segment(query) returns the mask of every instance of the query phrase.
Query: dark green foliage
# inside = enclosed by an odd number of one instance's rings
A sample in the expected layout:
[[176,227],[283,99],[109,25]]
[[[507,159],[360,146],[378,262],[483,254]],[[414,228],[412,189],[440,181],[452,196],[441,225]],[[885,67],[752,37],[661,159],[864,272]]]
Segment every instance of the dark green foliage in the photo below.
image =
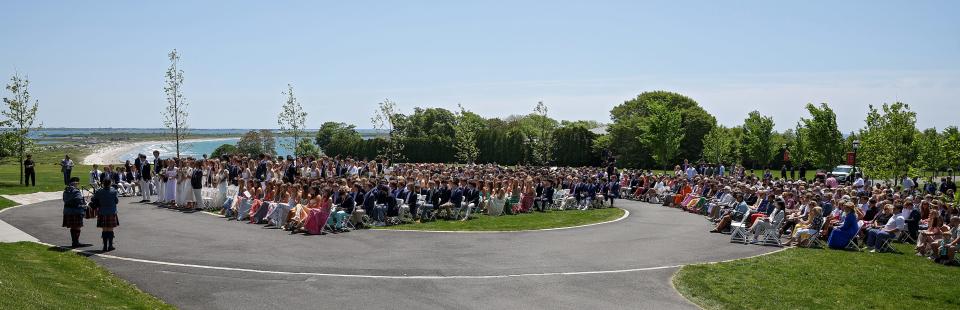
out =
[[222,145],[218,147],[214,150],[210,156],[212,157],[210,158],[217,158],[222,156],[223,155],[230,155],[237,154],[237,148],[235,145],[229,144],[222,144]]

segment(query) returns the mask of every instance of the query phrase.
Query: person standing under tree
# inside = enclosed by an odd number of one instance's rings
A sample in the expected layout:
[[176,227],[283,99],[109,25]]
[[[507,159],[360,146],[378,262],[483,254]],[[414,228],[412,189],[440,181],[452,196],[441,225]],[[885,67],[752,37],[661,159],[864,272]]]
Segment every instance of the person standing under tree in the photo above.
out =
[[35,163],[32,159],[32,155],[28,154],[23,164],[24,168],[24,186],[34,186],[35,188],[36,178],[35,167]]
[[117,213],[118,195],[117,191],[112,186],[112,180],[108,178],[102,181],[102,187],[94,193],[91,203],[97,207],[97,227],[102,228],[103,252],[114,251],[113,241],[115,236],[114,228],[119,226]]
[[60,162],[61,167],[61,171],[63,175],[64,179],[64,185],[70,186],[71,175],[74,164],[69,155],[65,155],[65,158]]

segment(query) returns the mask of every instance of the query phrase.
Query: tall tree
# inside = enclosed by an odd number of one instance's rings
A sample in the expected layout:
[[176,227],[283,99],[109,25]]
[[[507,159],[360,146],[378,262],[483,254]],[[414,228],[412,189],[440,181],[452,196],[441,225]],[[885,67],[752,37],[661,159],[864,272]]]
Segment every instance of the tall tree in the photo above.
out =
[[479,149],[477,145],[477,134],[484,129],[485,122],[483,118],[476,114],[466,110],[462,105],[458,105],[459,109],[456,115],[456,125],[454,129],[455,134],[454,147],[456,151],[456,159],[462,163],[475,163],[479,155]]
[[940,133],[934,128],[929,128],[922,131],[918,131],[913,141],[913,146],[916,152],[916,159],[914,162],[915,173],[922,176],[929,172],[938,173],[943,166],[944,162],[943,152],[941,151],[942,143]]
[[315,140],[318,147],[323,150],[331,143],[335,136],[341,133],[350,133],[357,134],[358,138],[360,133],[356,133],[354,124],[352,125],[340,122],[324,122],[321,126],[317,133]]
[[293,151],[296,156],[306,155],[304,154],[296,153],[302,143],[303,138],[306,137],[305,125],[307,114],[300,103],[295,96],[292,84],[288,84],[287,90],[281,93],[286,97],[286,101],[282,106],[282,110],[278,116],[278,123],[281,134],[287,138],[281,143],[285,148]]
[[841,161],[845,151],[843,148],[843,137],[838,128],[834,111],[825,103],[821,103],[819,108],[809,103],[805,107],[812,117],[809,119],[801,119],[807,134],[807,148],[809,152],[811,163],[820,168],[830,168]]
[[20,185],[24,184],[24,169],[23,165],[25,154],[32,143],[29,137],[29,133],[41,126],[34,126],[35,119],[38,108],[38,100],[31,101],[31,97],[29,91],[29,79],[20,75],[15,73],[11,78],[6,88],[13,96],[9,98],[4,96],[3,101],[5,105],[5,109],[0,112],[7,119],[0,121],[2,126],[9,126],[13,128],[8,134],[16,143],[15,152],[18,158],[20,170]]
[[796,137],[793,146],[790,151],[794,166],[804,166],[808,164],[809,158],[809,148],[808,133],[806,129],[803,125],[803,121],[801,119],[797,124],[795,128]]
[[548,107],[540,100],[535,107],[533,112],[529,118],[534,121],[535,134],[530,136],[531,140],[532,153],[533,157],[533,162],[538,165],[548,165],[552,160],[552,133],[556,126],[556,121],[548,118]]
[[960,130],[955,126],[952,126],[945,128],[942,134],[941,144],[941,148],[943,155],[944,164],[950,169],[956,170],[960,169]]
[[773,130],[774,124],[772,117],[762,115],[757,111],[752,111],[745,120],[743,125],[746,153],[749,159],[756,165],[758,164],[765,168],[769,165],[770,161],[774,156],[777,145],[772,145]]
[[180,158],[180,143],[186,136],[188,131],[186,120],[188,116],[186,109],[187,103],[182,93],[181,89],[183,82],[183,70],[179,69],[178,65],[180,58],[179,52],[175,49],[168,54],[170,65],[166,73],[166,80],[164,88],[168,105],[164,113],[165,119],[164,124],[172,133],[174,137],[176,149],[176,156]]
[[715,127],[703,137],[703,153],[702,157],[705,161],[718,164],[723,163],[730,164],[739,162],[739,138],[732,129],[721,125]]
[[403,116],[397,110],[396,103],[386,98],[384,101],[379,103],[374,115],[371,119],[371,121],[375,129],[384,130],[388,132],[388,138],[387,145],[378,151],[380,156],[381,155],[392,161],[400,161],[404,160],[404,132],[401,130],[396,130],[397,125],[401,123]]
[[639,139],[642,145],[651,151],[652,159],[662,167],[666,168],[676,157],[680,147],[680,143],[684,137],[684,132],[682,131],[681,116],[680,111],[668,107],[665,103],[659,102],[653,102],[647,105],[649,115],[641,123],[643,135]]
[[641,147],[636,143],[636,139],[644,134],[641,130],[640,124],[649,114],[649,105],[653,102],[659,102],[681,113],[681,125],[684,136],[680,143],[681,147],[679,153],[680,158],[696,159],[701,155],[703,138],[716,124],[716,119],[700,107],[698,103],[692,99],[681,94],[665,91],[652,91],[642,93],[635,98],[626,101],[611,110],[611,118],[614,122],[607,127],[607,131],[610,137],[603,140],[608,141],[612,152],[617,155],[619,165],[627,167],[640,167],[650,162],[651,156],[649,150]]
[[899,178],[905,176],[915,159],[913,145],[916,129],[916,113],[910,110],[909,105],[899,102],[891,104],[883,104],[880,110],[870,104],[866,120],[866,126],[860,131],[861,145],[858,151],[858,166],[862,168],[866,174],[878,179],[891,179],[895,181]]

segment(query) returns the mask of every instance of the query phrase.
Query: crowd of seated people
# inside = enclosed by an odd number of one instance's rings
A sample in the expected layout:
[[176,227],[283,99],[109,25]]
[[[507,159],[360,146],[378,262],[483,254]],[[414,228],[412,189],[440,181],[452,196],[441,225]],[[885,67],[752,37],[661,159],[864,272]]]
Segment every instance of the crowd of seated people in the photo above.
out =
[[776,178],[768,171],[760,177],[737,165],[728,171],[722,166],[685,163],[675,167],[673,173],[655,174],[650,171],[624,171],[624,190],[627,198],[656,203],[703,215],[710,221],[713,233],[730,233],[733,242],[735,229],[743,229],[745,234],[754,236],[749,240],[744,239],[744,243],[756,243],[769,229],[785,241],[785,245],[804,246],[821,246],[837,249],[877,252],[896,251],[890,242],[901,242],[915,245],[916,254],[941,262],[956,262],[956,252],[960,230],[960,212],[955,203],[958,199],[953,181],[944,177],[938,186],[933,178],[923,186],[908,182],[904,185],[870,181],[858,175],[849,178],[847,183],[840,182],[831,173],[819,173],[811,180]]
[[[620,195],[621,177],[614,170],[595,167],[576,168],[519,166],[392,163],[386,160],[359,160],[337,157],[276,157],[261,155],[252,158],[247,156],[227,156],[209,159],[157,159],[156,175],[160,178],[147,187],[150,192],[157,194],[160,205],[186,210],[209,209],[234,220],[267,225],[296,233],[319,234],[346,232],[354,228],[436,220],[453,220],[466,221],[479,214],[495,216],[554,210],[601,208],[614,205]],[[138,166],[149,161],[142,154],[137,160]]]

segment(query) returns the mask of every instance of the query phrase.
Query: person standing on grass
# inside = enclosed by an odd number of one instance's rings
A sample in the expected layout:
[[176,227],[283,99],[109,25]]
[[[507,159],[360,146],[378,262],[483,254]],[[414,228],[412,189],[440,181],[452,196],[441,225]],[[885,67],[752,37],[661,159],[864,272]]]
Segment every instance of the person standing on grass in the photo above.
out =
[[35,188],[36,178],[35,167],[35,163],[32,159],[32,155],[28,154],[23,164],[24,168],[24,186],[34,186]]
[[90,245],[80,243],[79,239],[84,218],[85,210],[85,202],[82,194],[78,187],[79,177],[72,177],[68,180],[68,185],[64,190],[62,198],[64,205],[62,227],[69,228],[72,243],[71,248],[85,247]]
[[108,178],[102,181],[102,187],[95,192],[91,200],[92,204],[97,205],[97,227],[102,228],[103,252],[114,251],[113,242],[115,235],[114,229],[119,225],[117,213],[118,195],[117,191],[112,186],[112,180]]
[[63,175],[64,179],[64,185],[70,186],[71,175],[74,164],[69,155],[65,155],[65,157],[60,163],[61,167],[61,171]]

